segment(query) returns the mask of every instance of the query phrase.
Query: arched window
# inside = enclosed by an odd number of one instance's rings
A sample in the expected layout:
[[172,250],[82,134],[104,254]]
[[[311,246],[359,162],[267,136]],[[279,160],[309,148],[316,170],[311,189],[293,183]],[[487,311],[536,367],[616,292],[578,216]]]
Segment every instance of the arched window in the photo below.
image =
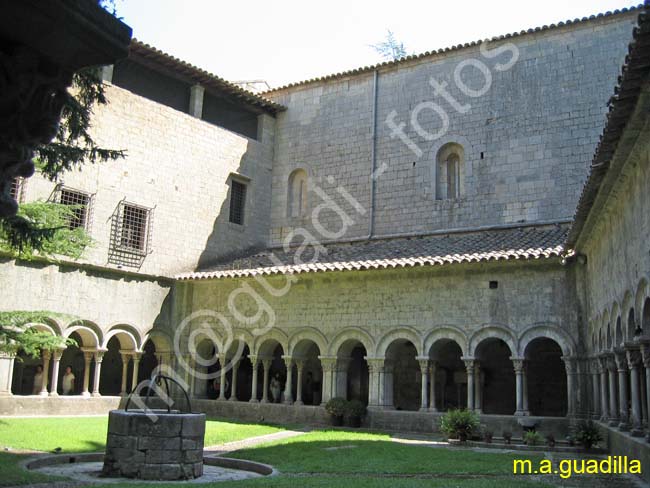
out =
[[290,174],[288,181],[287,212],[287,217],[301,217],[306,215],[307,211],[307,194],[308,190],[307,181],[307,173],[302,169],[297,169]]
[[448,143],[441,148],[437,155],[436,174],[436,199],[442,200],[447,199],[459,199],[463,192],[464,160],[464,152],[461,145],[454,143]]

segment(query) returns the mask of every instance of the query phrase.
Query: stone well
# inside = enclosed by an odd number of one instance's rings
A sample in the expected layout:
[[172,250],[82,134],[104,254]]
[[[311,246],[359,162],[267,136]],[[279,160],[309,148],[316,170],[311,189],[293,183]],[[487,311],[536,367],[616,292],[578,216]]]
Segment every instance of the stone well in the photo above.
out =
[[109,413],[107,443],[102,474],[107,477],[124,477],[148,480],[180,480],[197,478],[203,475],[203,449],[205,429],[205,414],[191,413],[183,413],[173,410],[148,410],[146,414],[143,410],[114,410]]

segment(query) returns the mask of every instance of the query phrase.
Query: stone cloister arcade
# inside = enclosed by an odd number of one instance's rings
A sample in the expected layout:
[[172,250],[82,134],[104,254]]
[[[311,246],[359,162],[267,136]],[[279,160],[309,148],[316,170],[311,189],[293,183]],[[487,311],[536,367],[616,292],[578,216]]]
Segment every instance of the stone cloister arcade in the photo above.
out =
[[531,326],[518,335],[508,328],[494,325],[482,327],[469,336],[454,326],[437,327],[425,334],[411,327],[397,327],[376,340],[364,328],[345,328],[329,339],[316,329],[304,328],[288,335],[278,327],[256,337],[245,331],[235,331],[228,345],[213,331],[197,338],[195,344],[180,359],[172,353],[172,341],[165,333],[155,330],[141,337],[134,327],[116,326],[105,333],[89,322],[75,323],[63,329],[53,322],[33,326],[41,330],[74,339],[76,344],[50,354],[45,352],[39,362],[25,357],[22,362],[14,359],[12,394],[31,394],[29,373],[37,363],[42,364],[47,376],[39,395],[58,396],[63,367],[70,365],[76,378],[74,394],[85,396],[123,396],[130,392],[159,365],[167,365],[183,377],[193,397],[199,399],[303,405],[322,405],[335,396],[360,400],[372,408],[392,410],[438,412],[454,408],[469,408],[484,414],[552,416],[561,417],[576,413],[578,363],[574,340],[558,327],[550,325]]
[[[86,321],[79,321],[63,326],[53,319],[46,323],[32,324],[32,329],[73,340],[65,348],[42,352],[40,358],[32,358],[20,352],[15,356],[8,356],[1,359],[9,362],[10,377],[3,392],[19,395],[57,396],[62,395],[62,379],[68,366],[75,378],[71,395],[90,397],[107,396],[123,396],[133,390],[139,382],[149,377],[156,366],[164,364],[171,365],[172,352],[171,343],[167,337],[154,331],[142,337],[136,328],[126,325],[119,325],[112,327],[105,333],[96,324]],[[34,375],[38,365],[43,367],[43,380],[39,391],[34,390]]]
[[628,290],[621,302],[616,301],[609,307],[601,312],[590,324],[591,338],[590,372],[592,377],[591,384],[591,416],[623,431],[631,431],[632,436],[642,436],[644,431],[650,428],[649,418],[650,402],[650,291],[647,279],[641,279],[635,292]]

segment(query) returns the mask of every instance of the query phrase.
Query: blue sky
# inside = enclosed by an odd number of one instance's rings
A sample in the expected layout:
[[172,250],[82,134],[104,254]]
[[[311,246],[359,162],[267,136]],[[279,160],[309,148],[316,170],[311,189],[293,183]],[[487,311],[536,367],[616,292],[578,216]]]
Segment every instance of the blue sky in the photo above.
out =
[[164,0],[116,0],[118,16],[133,28],[135,38],[231,81],[261,79],[274,86],[376,63],[381,58],[369,45],[382,41],[388,28],[402,41],[409,52],[417,53],[486,38],[497,35],[630,6],[639,3],[622,0],[548,0],[536,2],[504,0],[420,1],[404,0],[388,2],[374,1],[331,0],[318,2],[278,0],[274,1]]

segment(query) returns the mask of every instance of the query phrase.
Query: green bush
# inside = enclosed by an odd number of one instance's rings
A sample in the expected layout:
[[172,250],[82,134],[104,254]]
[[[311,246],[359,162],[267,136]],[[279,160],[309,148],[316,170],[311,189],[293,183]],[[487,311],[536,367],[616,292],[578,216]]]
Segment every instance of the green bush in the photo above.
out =
[[603,440],[603,437],[597,425],[591,420],[581,421],[577,426],[575,432],[575,441],[581,444],[585,449],[589,449]]
[[347,402],[346,409],[346,415],[349,417],[357,417],[361,418],[365,416],[366,412],[366,405],[362,402],[358,400],[352,400]]
[[477,414],[471,411],[464,409],[453,409],[445,413],[442,417],[440,423],[440,427],[441,431],[451,438],[456,438],[464,442],[473,432],[479,431],[479,418]]
[[526,445],[531,446],[535,446],[541,444],[543,440],[541,434],[533,430],[531,430],[524,433],[523,439]]
[[347,410],[348,401],[340,397],[336,397],[331,399],[327,402],[325,406],[325,410],[331,415],[335,417],[341,417],[345,415]]

